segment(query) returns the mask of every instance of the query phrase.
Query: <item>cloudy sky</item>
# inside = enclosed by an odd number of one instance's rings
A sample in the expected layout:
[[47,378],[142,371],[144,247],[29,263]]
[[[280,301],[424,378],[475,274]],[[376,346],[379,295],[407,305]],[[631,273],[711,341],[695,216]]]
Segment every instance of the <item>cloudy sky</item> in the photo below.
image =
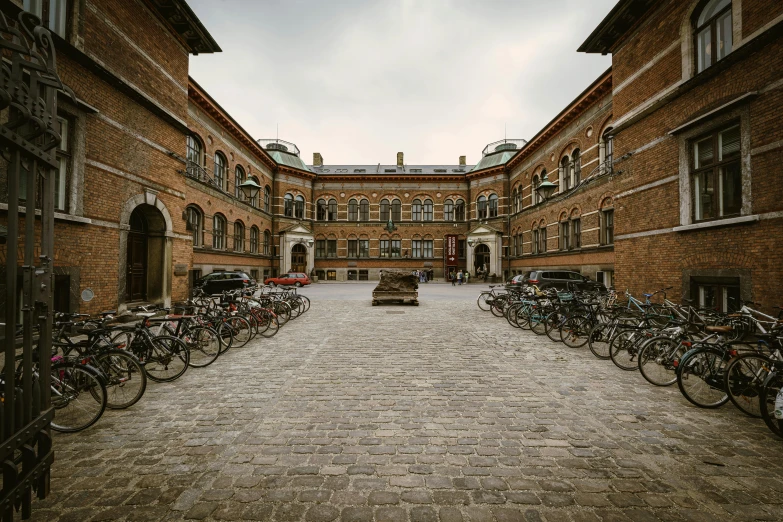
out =
[[274,138],[279,124],[279,138],[297,143],[307,164],[312,162],[312,152],[321,152],[326,164],[357,164],[394,163],[397,151],[404,151],[406,164],[456,164],[460,155],[467,155],[469,165],[478,162],[485,144],[503,138],[505,125],[508,138],[530,138],[612,64],[608,56],[577,54],[575,50],[610,10],[617,0],[189,0],[190,5],[222,48],[222,53],[191,57],[191,75],[255,138]]

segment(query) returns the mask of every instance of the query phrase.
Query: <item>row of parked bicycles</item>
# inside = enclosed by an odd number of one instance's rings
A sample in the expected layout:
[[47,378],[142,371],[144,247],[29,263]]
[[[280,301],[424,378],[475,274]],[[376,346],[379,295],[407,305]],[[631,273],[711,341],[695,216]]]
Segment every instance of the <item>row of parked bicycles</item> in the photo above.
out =
[[[46,371],[51,375],[50,394],[55,413],[51,426],[53,430],[61,432],[78,432],[95,424],[107,409],[126,409],[140,402],[149,382],[166,383],[180,379],[189,368],[205,368],[230,350],[241,348],[256,337],[266,338],[274,336],[283,325],[301,316],[310,309],[310,300],[295,289],[259,287],[224,292],[219,295],[207,295],[197,289],[192,299],[172,308],[145,306],[131,310],[132,315],[118,316],[113,309],[92,317],[82,314],[56,314],[52,337],[52,358],[44,364],[34,359],[34,376]],[[16,364],[19,377],[23,362],[19,356]]]
[[623,371],[638,371],[650,384],[658,386],[677,386],[685,398],[700,408],[718,408],[730,402],[745,414],[762,419],[776,435],[783,437],[783,307],[775,318],[754,308],[758,303],[744,301],[737,303],[737,312],[727,313],[696,307],[689,299],[678,305],[667,298],[667,288],[636,298],[627,291],[621,297],[613,290],[602,292],[559,291],[555,289],[541,291],[536,287],[508,288],[496,285],[480,293],[477,302],[480,309],[504,318],[513,327],[529,331],[574,349],[588,348],[595,357],[611,361]]

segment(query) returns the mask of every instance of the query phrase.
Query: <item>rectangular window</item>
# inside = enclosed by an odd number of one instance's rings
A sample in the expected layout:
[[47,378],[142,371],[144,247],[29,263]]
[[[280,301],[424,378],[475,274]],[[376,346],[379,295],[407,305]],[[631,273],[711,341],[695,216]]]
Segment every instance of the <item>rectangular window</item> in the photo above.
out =
[[422,241],[420,240],[412,240],[412,250],[411,257],[415,258],[419,258],[422,257],[422,244],[421,246]]
[[424,240],[423,243],[422,253],[422,257],[427,258],[434,258],[434,244],[433,240]]
[[512,236],[512,248],[513,256],[517,256],[517,238],[516,236]]
[[581,219],[575,219],[571,221],[572,228],[572,232],[573,240],[571,248],[581,248]]
[[542,227],[539,231],[539,238],[540,242],[539,247],[539,253],[547,253],[547,227]]
[[359,239],[358,242],[358,256],[361,258],[365,258],[369,257],[369,239]]
[[390,257],[390,242],[391,241],[382,239],[381,241],[380,239],[380,257]]
[[465,259],[466,257],[466,240],[462,239],[458,239],[458,255],[459,259]]
[[337,280],[336,279],[336,271],[334,270],[327,270],[326,275],[326,280],[331,281]]
[[316,240],[316,247],[315,256],[321,258],[326,257],[326,240],[318,239],[320,240]]
[[257,281],[258,281],[259,277],[259,271],[256,269],[251,269],[250,272],[251,278],[252,278]]
[[714,309],[722,313],[733,312],[737,311],[740,307],[740,279],[736,277],[698,277],[691,279],[691,291],[692,295],[696,300],[700,308],[705,308]]
[[348,270],[347,273],[347,280],[349,281],[353,281],[357,280],[357,271],[355,270]]
[[414,203],[412,206],[412,213],[411,220],[414,221],[420,221],[421,219],[422,208],[420,203]]
[[358,240],[350,240],[349,238],[348,243],[348,256],[349,258],[353,258],[358,257]]
[[614,240],[614,230],[613,217],[614,211],[612,209],[602,211],[601,228],[601,245],[609,245],[613,244]]
[[694,141],[692,148],[692,165],[693,221],[703,221],[740,215],[742,203],[742,183],[740,155],[740,125],[735,125],[730,128],[713,133]]
[[391,257],[397,257],[397,258],[401,257],[401,240],[397,239],[391,241]]
[[327,240],[327,257],[337,257],[337,240]]
[[60,126],[61,141],[57,149],[57,158],[59,165],[55,175],[55,210],[67,211],[68,180],[71,167],[71,156],[69,143],[70,135],[70,121],[61,117],[58,119]]
[[444,205],[444,220],[447,221],[453,221],[454,219],[454,207],[452,202],[451,201],[447,201]]
[[369,275],[368,270],[359,270],[358,280],[363,281],[365,281],[369,280]]
[[423,220],[426,221],[433,221],[433,206],[432,202],[427,201],[424,205],[423,210]]

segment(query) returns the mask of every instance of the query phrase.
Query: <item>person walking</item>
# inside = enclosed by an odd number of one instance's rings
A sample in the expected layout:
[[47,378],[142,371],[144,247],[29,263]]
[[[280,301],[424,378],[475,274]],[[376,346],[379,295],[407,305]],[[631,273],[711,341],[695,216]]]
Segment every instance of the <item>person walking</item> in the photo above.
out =
[[467,270],[464,274],[464,283],[467,284],[468,284],[469,280],[469,273]]
[[458,285],[462,285],[463,279],[463,273],[460,269],[457,274],[457,279]]
[[456,286],[456,280],[455,273],[452,271],[450,271],[449,274],[449,278],[451,282],[452,286]]

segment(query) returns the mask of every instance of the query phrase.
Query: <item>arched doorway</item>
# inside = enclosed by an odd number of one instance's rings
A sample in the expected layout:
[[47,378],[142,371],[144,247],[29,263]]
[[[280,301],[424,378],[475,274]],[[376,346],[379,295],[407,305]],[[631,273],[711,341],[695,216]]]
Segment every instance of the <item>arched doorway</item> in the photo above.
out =
[[474,257],[474,274],[481,272],[485,273],[489,270],[491,273],[490,254],[490,249],[488,245],[484,244],[480,244],[475,248]]
[[292,247],[291,254],[291,272],[306,272],[307,262],[307,248],[302,244],[296,244]]
[[141,204],[134,208],[128,221],[129,229],[127,234],[126,253],[126,261],[125,302],[159,302],[165,299],[166,295],[165,283],[166,277],[166,221],[160,210],[153,205]]

